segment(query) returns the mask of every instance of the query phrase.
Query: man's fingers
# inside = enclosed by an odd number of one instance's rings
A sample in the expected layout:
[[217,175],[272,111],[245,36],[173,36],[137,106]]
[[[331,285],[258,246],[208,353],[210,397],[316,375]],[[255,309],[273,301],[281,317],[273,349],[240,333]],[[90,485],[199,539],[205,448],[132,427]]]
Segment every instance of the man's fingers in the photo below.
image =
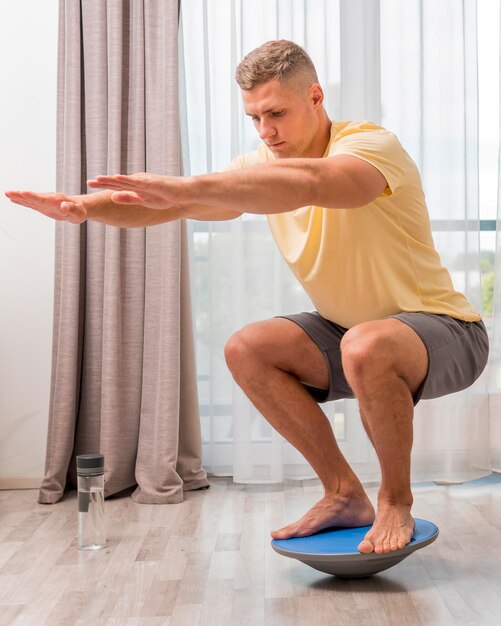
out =
[[12,195],[13,196],[8,196],[11,202],[15,203],[16,204],[31,208],[32,205],[30,204],[20,196]]
[[98,189],[123,189],[124,185],[119,183],[113,179],[109,179],[103,180],[100,176],[99,179],[89,180],[87,182],[88,187]]
[[23,206],[27,208],[33,209],[38,211],[42,210],[42,209],[39,204],[21,197],[15,196],[17,197],[12,197],[10,198],[11,202],[15,203],[15,204]]
[[25,206],[31,206],[20,191],[8,191],[10,192],[5,192],[5,194],[9,199],[11,202]]
[[29,198],[31,199],[36,198],[38,199],[42,197],[42,194],[34,192],[26,191],[19,191],[18,194],[22,197],[26,199]]
[[61,201],[64,196],[55,194],[43,194],[34,192],[26,191],[17,191],[17,197],[23,201],[29,203],[28,206],[41,208],[46,207],[52,207],[56,205]]
[[52,193],[42,194],[26,191],[9,191],[4,194],[14,203],[29,208],[53,219],[67,221],[71,223],[77,224],[81,223],[87,219],[87,212],[85,208],[82,204],[63,199],[68,196]]
[[121,183],[113,180],[109,181],[103,181],[91,180],[87,182],[88,187],[95,189],[121,190],[126,189],[133,188],[136,187],[129,183]]
[[56,201],[56,194],[44,194],[35,192],[25,191],[18,191],[19,196],[26,200],[30,201],[43,202],[52,202]]
[[12,193],[6,194],[12,202],[38,211],[41,211],[50,209],[53,203],[48,203],[46,199],[39,194],[32,193],[28,192],[10,192]]
[[123,189],[136,189],[144,181],[138,178],[132,176],[118,175],[112,176],[96,176],[96,178],[87,182],[88,186],[92,188],[103,188],[120,190]]

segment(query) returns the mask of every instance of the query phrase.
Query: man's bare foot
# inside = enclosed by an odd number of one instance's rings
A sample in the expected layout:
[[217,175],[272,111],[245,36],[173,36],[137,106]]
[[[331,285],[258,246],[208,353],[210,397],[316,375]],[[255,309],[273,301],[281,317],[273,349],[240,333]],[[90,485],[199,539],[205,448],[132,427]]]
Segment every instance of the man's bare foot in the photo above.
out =
[[372,553],[381,554],[402,548],[410,542],[415,528],[415,522],[410,513],[411,507],[403,504],[392,504],[380,502],[378,508],[376,518],[372,527],[358,547],[359,551],[363,553]]
[[325,496],[316,504],[298,521],[275,531],[270,532],[273,539],[284,539],[292,537],[304,537],[315,533],[323,529],[333,527],[357,527],[372,524],[375,517],[375,512],[372,504],[366,494],[362,493],[349,496]]

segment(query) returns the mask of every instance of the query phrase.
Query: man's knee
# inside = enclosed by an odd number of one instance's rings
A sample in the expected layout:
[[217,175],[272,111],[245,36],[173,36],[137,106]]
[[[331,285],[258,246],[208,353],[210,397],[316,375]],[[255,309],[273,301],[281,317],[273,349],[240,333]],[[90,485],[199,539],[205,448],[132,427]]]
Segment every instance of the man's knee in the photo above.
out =
[[363,323],[348,330],[345,334],[340,345],[343,368],[346,377],[351,386],[361,385],[366,386],[384,377],[389,380],[395,376],[404,380],[412,392],[418,388],[426,375],[428,364],[428,358],[426,348],[423,342],[414,330],[397,319],[388,319],[379,321]]
[[343,369],[347,378],[350,383],[354,381],[372,377],[377,372],[391,371],[394,364],[391,347],[391,342],[387,337],[364,324],[360,324],[349,329],[342,338],[340,346]]
[[227,365],[234,377],[267,376],[271,368],[276,368],[292,375],[309,385],[322,389],[328,388],[329,380],[326,362],[321,351],[303,329],[293,322],[285,319],[274,319],[252,323],[235,333],[228,341],[224,350]]
[[259,334],[253,323],[235,332],[227,342],[224,348],[224,354],[228,368],[233,373],[241,369],[248,363],[250,358],[256,356],[259,350],[259,345],[261,341]]
[[243,361],[243,354],[245,349],[245,342],[242,340],[241,335],[242,331],[240,330],[235,332],[226,343],[224,349],[224,354],[227,365],[230,371],[234,371],[239,363]]

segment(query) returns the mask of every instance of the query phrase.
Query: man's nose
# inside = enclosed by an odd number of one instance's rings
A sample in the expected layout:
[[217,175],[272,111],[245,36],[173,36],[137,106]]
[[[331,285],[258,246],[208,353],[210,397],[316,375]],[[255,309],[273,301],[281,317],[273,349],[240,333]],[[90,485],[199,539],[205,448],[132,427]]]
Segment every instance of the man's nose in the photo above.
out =
[[276,129],[273,124],[265,120],[260,120],[259,134],[260,138],[264,141],[268,138],[273,137],[276,133]]

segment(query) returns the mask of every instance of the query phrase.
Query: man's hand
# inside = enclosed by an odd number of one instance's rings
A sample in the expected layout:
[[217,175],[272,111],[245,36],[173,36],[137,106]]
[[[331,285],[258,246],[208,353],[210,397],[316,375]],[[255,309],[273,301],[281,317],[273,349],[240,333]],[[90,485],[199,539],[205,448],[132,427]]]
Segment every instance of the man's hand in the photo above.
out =
[[121,204],[139,204],[146,207],[158,210],[175,206],[188,201],[182,197],[183,189],[186,189],[186,179],[181,177],[171,177],[154,175],[146,173],[139,173],[129,176],[124,175],[98,176],[93,180],[87,181],[88,187],[106,189],[113,191],[111,197],[112,201]]
[[[37,193],[25,191],[7,191],[6,196],[13,202],[35,210],[53,219],[67,221],[78,225],[86,220],[96,221],[113,226],[127,228],[140,228],[174,221],[179,219],[214,220],[228,220],[236,218],[241,214],[237,211],[212,207],[201,204],[180,206],[172,205],[165,209],[166,203],[160,201],[152,203],[153,208],[137,203],[131,202],[130,197],[124,202],[118,203],[112,199],[113,195],[129,194],[129,192],[118,193],[107,190],[100,192],[78,196],[68,196],[61,193]],[[171,182],[172,178],[143,175],[134,175],[149,178],[160,178],[162,182]],[[99,179],[130,178],[128,177],[105,177],[99,177]],[[124,184],[120,183],[118,187],[122,189]],[[102,184],[96,182],[95,187]]]
[[87,211],[81,202],[75,201],[75,198],[66,195],[61,193],[38,193],[27,191],[8,191],[4,194],[14,203],[30,208],[56,220],[65,221],[75,224],[82,224],[87,218]]

